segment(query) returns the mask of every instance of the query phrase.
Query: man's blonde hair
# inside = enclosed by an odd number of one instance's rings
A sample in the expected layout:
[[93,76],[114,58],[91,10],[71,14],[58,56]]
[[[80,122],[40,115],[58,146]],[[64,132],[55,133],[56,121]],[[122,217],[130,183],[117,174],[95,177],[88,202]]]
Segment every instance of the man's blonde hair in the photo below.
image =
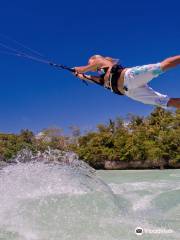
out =
[[98,58],[102,58],[107,60],[113,63],[117,63],[118,61],[118,59],[116,59],[109,57],[105,57],[101,55],[94,55],[92,56],[91,56],[89,60],[93,60]]

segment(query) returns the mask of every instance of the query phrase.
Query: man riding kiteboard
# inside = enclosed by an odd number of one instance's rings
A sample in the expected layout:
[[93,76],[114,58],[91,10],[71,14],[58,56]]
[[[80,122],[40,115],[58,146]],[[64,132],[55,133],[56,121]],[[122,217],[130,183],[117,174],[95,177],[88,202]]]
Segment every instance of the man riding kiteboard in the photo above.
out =
[[[159,63],[140,66],[132,67],[124,67],[118,63],[118,59],[114,59],[110,57],[106,57],[99,55],[95,55],[90,58],[87,66],[83,66],[71,68],[64,65],[55,63],[46,58],[41,54],[35,50],[24,45],[14,40],[9,39],[6,35],[5,38],[10,40],[14,43],[19,47],[15,48],[6,44],[6,43],[0,41],[0,53],[4,53],[6,54],[24,58],[47,64],[58,69],[62,69],[70,71],[85,82],[88,80],[104,87],[119,95],[124,95],[143,103],[148,104],[159,106],[164,108],[171,107],[180,108],[180,98],[171,98],[158,92],[153,90],[148,84],[153,78],[157,77],[161,74],[170,69],[180,64],[180,55],[168,58]],[[99,76],[95,76],[83,74],[87,72],[100,72]],[[29,50],[28,52],[23,50],[23,49]],[[21,46],[22,50],[18,50]],[[31,51],[31,54],[27,53]]]
[[[145,104],[149,104],[159,106],[164,108],[171,107],[180,108],[180,98],[171,98],[158,92],[153,90],[148,84],[152,79],[157,77],[161,74],[170,69],[180,64],[180,55],[168,58],[159,63],[140,66],[126,68],[118,64],[118,60],[108,57],[104,57],[100,55],[93,55],[89,60],[87,66],[81,66],[73,68],[75,76],[76,76],[83,80],[88,80],[103,86],[108,89],[117,94],[127,96],[133,99],[141,102]],[[101,74],[99,76],[95,76],[83,74],[87,72],[97,72]]]

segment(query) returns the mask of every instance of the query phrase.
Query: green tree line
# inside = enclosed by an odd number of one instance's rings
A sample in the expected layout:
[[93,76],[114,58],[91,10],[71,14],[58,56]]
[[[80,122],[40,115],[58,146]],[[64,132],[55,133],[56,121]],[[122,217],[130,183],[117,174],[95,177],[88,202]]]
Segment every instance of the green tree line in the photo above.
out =
[[180,109],[175,112],[170,111],[166,111],[160,108],[156,108],[150,115],[146,117],[131,115],[125,120],[119,117],[114,120],[109,120],[109,122],[105,124],[98,124],[97,129],[81,134],[79,129],[75,127],[71,127],[72,132],[71,136],[65,136],[61,129],[52,128],[43,130],[39,136],[28,130],[23,130],[18,134],[0,134],[0,161],[7,161],[22,149],[28,148],[35,152],[38,151],[43,151],[50,147],[53,149],[59,149],[65,151],[73,151],[77,153],[80,159],[85,161],[95,168],[104,168],[106,161],[119,162],[136,162],[140,161],[143,163],[149,162],[155,166],[163,164],[164,165],[173,167],[180,166]]

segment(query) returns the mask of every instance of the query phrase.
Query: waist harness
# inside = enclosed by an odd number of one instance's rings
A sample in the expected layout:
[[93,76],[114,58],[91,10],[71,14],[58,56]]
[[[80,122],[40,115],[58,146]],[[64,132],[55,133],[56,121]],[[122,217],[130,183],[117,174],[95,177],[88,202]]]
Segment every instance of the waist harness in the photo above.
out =
[[[122,72],[124,68],[120,65],[115,65],[111,68],[110,75],[108,81],[104,82],[103,83],[104,87],[108,89],[109,89],[116,94],[120,95],[124,95],[123,93],[119,91],[118,86],[118,79],[119,79]],[[103,79],[108,69],[106,69],[104,74],[101,75],[101,76]]]

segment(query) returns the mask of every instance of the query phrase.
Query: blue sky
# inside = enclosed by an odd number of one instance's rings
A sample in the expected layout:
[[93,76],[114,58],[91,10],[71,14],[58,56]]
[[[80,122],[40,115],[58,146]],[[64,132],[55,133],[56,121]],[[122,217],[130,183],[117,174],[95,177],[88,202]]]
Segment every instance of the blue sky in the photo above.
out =
[[[104,1],[100,0],[82,1],[59,1],[55,0],[47,1],[41,0],[17,1],[2,1],[0,11],[0,34],[5,34],[39,51],[58,62],[71,66],[77,66],[86,64],[88,58],[95,53],[119,58],[124,66],[132,66],[158,62],[167,57],[179,54],[180,32],[180,19],[179,14],[180,4],[179,0],[166,1],[158,0],[146,1],[120,0]],[[152,111],[153,107],[136,102],[124,97],[117,96],[98,86],[91,85],[87,87],[69,73],[65,71],[59,71],[42,64],[0,54],[0,132],[19,132],[22,128],[27,128],[37,132],[44,128],[55,126],[67,130],[69,126],[76,125],[84,129],[93,129],[97,123],[105,122],[118,116],[125,116],[129,113],[141,115],[147,115]],[[180,68],[177,68],[152,81],[150,85],[158,91],[176,97],[180,97]]]

